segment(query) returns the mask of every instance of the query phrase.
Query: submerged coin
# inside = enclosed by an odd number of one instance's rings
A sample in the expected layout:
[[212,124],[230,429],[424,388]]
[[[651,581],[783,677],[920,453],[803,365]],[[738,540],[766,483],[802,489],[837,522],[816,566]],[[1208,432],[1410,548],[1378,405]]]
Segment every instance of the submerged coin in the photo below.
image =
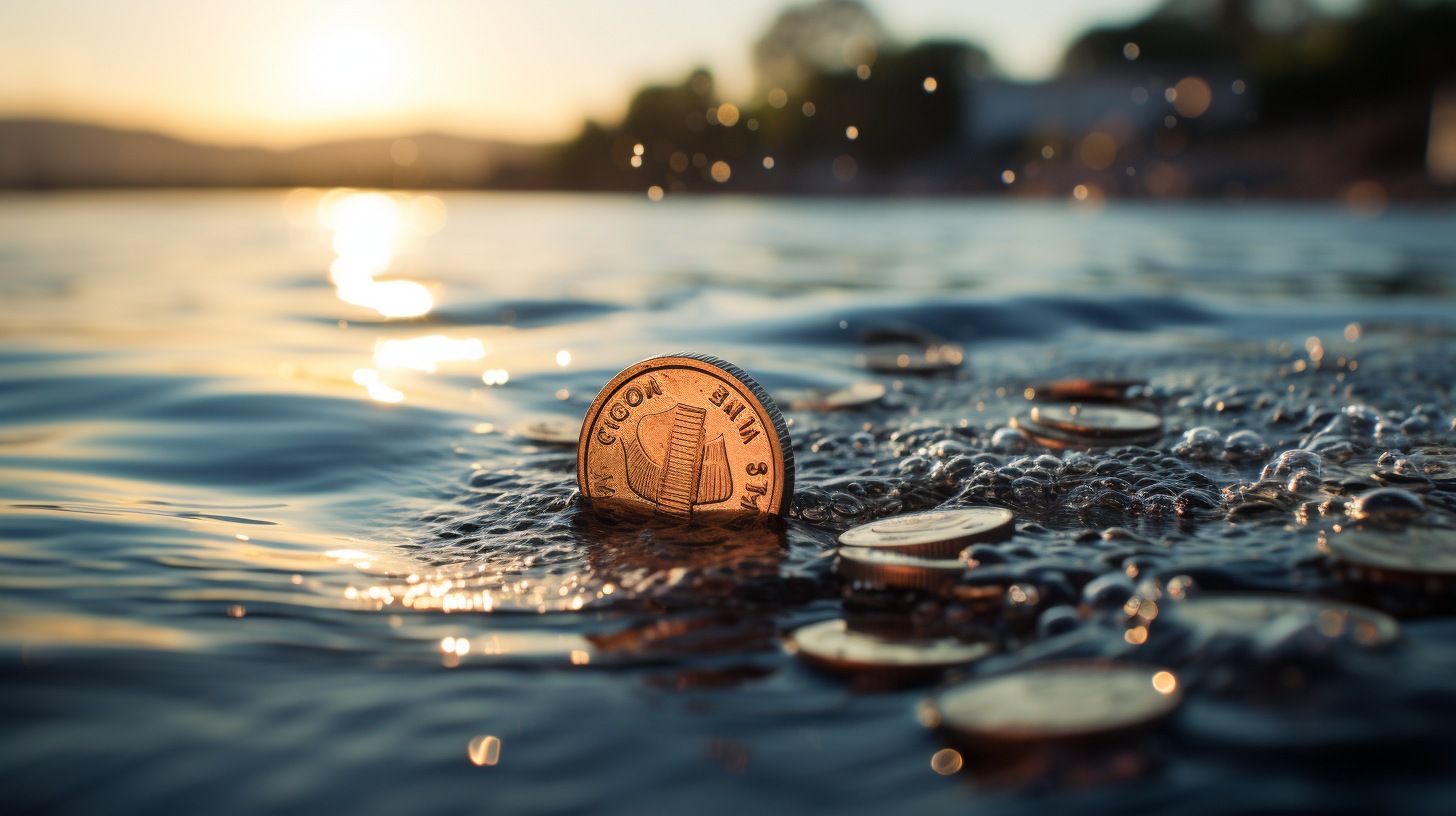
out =
[[962,507],[927,511],[885,518],[852,528],[839,535],[840,544],[885,549],[903,554],[936,557],[953,557],[972,544],[1004,541],[1014,534],[1013,514],[1009,510],[995,507]]
[[1063,739],[1109,733],[1151,722],[1174,711],[1183,697],[1171,672],[1146,665],[1113,662],[1067,661],[1055,662],[963,683],[942,693],[928,703],[936,715],[929,719],[942,727],[969,738],[1002,741],[1029,741]]
[[1039,425],[1081,435],[1116,437],[1143,436],[1161,431],[1162,419],[1158,415],[1134,409],[1110,406],[1089,406],[1078,404],[1064,405],[1041,405],[1033,407],[1029,414],[1030,419]]
[[1400,531],[1354,528],[1330,535],[1321,546],[1354,570],[1357,578],[1368,577],[1374,581],[1434,578],[1444,582],[1456,578],[1456,530],[1426,527],[1409,527]]
[[573,445],[578,442],[582,425],[579,420],[562,416],[538,416],[518,423],[511,428],[515,434],[542,444]]
[[900,373],[927,374],[954,369],[960,365],[963,359],[963,353],[959,347],[951,344],[924,347],[908,344],[888,344],[869,348],[855,356],[856,365],[876,372],[890,374]]
[[1145,380],[1109,380],[1067,379],[1038,384],[1031,387],[1036,399],[1052,402],[1074,402],[1115,403],[1128,401],[1128,389],[1147,385]]
[[678,354],[651,358],[623,370],[600,391],[586,415],[578,443],[577,479],[581,493],[594,502],[621,503],[683,520],[701,513],[727,512],[785,515],[792,497],[794,472],[792,449],[786,426],[774,402],[750,376],[731,364],[706,355]]
[[1384,613],[1364,607],[1317,598],[1267,593],[1229,593],[1225,594],[1205,594],[1163,607],[1169,618],[1206,632],[1251,635],[1257,633],[1274,621],[1292,618],[1311,624],[1328,637],[1339,637],[1348,632],[1361,646],[1376,646],[1391,642],[1399,637],[1399,626],[1395,619]]
[[871,547],[843,546],[838,549],[838,573],[847,580],[860,581],[887,586],[935,591],[954,584],[964,575],[969,566],[967,561],[956,559],[937,559],[918,557]]
[[932,671],[970,663],[990,655],[995,649],[990,641],[965,642],[954,638],[926,639],[898,638],[888,631],[851,628],[845,619],[834,619],[804,626],[794,631],[791,636],[792,649],[805,661],[821,669],[836,673],[888,671]]
[[876,402],[885,395],[886,389],[883,384],[864,381],[839,389],[825,389],[797,392],[787,395],[789,407],[793,410],[827,411],[861,407]]

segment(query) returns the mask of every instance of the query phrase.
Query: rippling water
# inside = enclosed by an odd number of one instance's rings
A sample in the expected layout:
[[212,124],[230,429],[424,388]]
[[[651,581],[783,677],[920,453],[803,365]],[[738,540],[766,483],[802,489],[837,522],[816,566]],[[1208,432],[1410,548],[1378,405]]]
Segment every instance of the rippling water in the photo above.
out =
[[[1405,617],[1401,642],[1376,650],[1272,636],[1216,649],[1156,629],[1138,645],[1095,615],[1055,639],[1037,636],[1036,618],[1053,606],[1119,606],[1138,578],[1188,575],[1207,589],[1253,588],[1348,597],[1316,548],[1346,496],[1383,484],[1384,453],[1424,466],[1415,511],[1427,526],[1456,526],[1452,420],[1456,382],[1456,221],[1449,210],[1398,211],[1367,221],[1325,207],[1117,206],[1094,212],[1049,204],[930,200],[832,202],[498,195],[395,196],[249,192],[45,195],[0,197],[0,712],[0,778],[12,807],[59,812],[461,811],[556,812],[926,811],[1043,812],[1440,809],[1455,796],[1456,636],[1448,593],[1369,599]],[[1044,768],[1012,780],[931,770],[940,742],[913,718],[924,688],[873,693],[803,667],[781,648],[784,631],[853,606],[889,607],[921,621],[962,621],[969,613],[917,596],[864,596],[839,585],[827,554],[838,531],[860,521],[948,502],[997,503],[1018,512],[1019,535],[980,554],[979,581],[1037,587],[1030,607],[992,615],[1002,666],[1055,654],[1118,656],[1177,667],[1190,699],[1163,732],[1125,747],[1138,761]],[[800,468],[794,511],[785,531],[644,529],[597,522],[574,496],[574,450],[516,434],[519,423],[582,415],[599,386],[631,361],[673,350],[702,351],[738,363],[781,398],[871,380],[887,387],[885,399],[859,411],[788,411]],[[1004,429],[1036,380],[1063,375],[1144,378],[1169,432],[1156,446],[1045,458]],[[933,333],[965,350],[961,368],[941,375],[875,374],[855,366],[871,332]],[[1258,476],[1278,453],[1301,445],[1317,450],[1314,481],[1284,489]]]

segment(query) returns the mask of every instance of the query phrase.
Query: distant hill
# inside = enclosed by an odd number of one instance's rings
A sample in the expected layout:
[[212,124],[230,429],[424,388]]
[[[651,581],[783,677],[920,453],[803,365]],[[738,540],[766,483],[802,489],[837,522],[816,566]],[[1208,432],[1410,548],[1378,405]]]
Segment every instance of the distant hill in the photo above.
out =
[[539,188],[551,185],[544,169],[549,150],[545,147],[427,133],[405,137],[341,141],[282,151],[253,148],[231,148],[190,142],[151,132],[129,131],[64,121],[32,119],[0,119],[0,188],[38,189],[77,187],[245,187],[338,186],[421,188]]

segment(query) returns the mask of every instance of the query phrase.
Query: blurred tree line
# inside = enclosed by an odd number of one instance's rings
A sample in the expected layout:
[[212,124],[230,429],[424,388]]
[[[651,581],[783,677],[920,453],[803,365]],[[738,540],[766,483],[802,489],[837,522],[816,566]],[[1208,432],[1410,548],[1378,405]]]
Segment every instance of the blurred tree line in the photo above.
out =
[[[963,139],[967,102],[977,80],[995,73],[986,51],[969,42],[935,41],[904,45],[895,42],[867,8],[855,0],[825,0],[785,10],[753,48],[757,85],[753,99],[740,108],[716,95],[711,74],[700,68],[678,84],[647,87],[635,94],[621,123],[610,126],[588,121],[579,136],[558,150],[549,170],[557,186],[570,189],[639,190],[656,185],[666,192],[730,188],[787,192],[825,190],[834,182],[918,172],[972,173],[995,174],[994,157],[969,155]],[[1244,76],[1257,91],[1257,116],[1244,130],[1245,137],[1293,123],[1316,123],[1350,115],[1383,116],[1395,122],[1384,162],[1420,164],[1433,91],[1456,80],[1456,3],[1451,0],[1367,0],[1349,15],[1330,16],[1304,0],[1171,0],[1146,18],[1129,25],[1094,28],[1073,42],[1065,53],[1060,74],[1065,78],[1096,74],[1167,66],[1169,77],[1189,67],[1220,66]]]

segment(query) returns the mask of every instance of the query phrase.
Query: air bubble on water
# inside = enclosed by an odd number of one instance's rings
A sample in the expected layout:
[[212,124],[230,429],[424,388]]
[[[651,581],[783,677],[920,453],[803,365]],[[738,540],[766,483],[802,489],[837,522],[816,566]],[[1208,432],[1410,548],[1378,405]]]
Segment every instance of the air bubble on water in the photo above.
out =
[[1379,488],[1363,493],[1346,503],[1346,512],[1351,518],[1380,523],[1400,523],[1409,521],[1423,514],[1426,510],[1419,496],[1409,491],[1396,488]]

